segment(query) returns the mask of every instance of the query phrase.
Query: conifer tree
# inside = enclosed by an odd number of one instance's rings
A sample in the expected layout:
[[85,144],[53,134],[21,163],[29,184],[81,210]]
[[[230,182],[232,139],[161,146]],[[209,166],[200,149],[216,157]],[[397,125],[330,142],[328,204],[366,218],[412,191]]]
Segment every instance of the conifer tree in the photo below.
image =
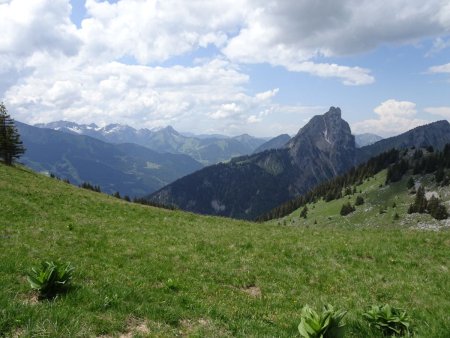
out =
[[340,213],[342,216],[345,216],[355,211],[355,207],[350,204],[350,202],[348,202],[344,204],[343,203]]
[[424,186],[420,186],[417,191],[414,203],[409,206],[408,212],[409,214],[414,213],[425,213],[427,209],[427,200],[425,197],[425,191],[423,187]]
[[14,120],[10,117],[4,104],[1,101],[0,106],[0,161],[4,162],[7,165],[12,165],[14,161],[20,157],[25,151],[25,148],[24,148],[18,132],[14,125]]
[[407,188],[410,189],[414,187],[415,185],[415,183],[413,177],[411,176],[407,182]]
[[356,199],[355,204],[357,206],[363,205],[364,203],[364,198],[360,195],[358,195]]
[[441,203],[439,199],[434,196],[432,196],[428,203],[428,210],[431,216],[436,219],[439,220],[447,219],[448,217],[448,213],[446,207],[442,204]]
[[307,217],[308,209],[306,205],[305,205],[300,214],[300,217],[303,217],[305,220]]

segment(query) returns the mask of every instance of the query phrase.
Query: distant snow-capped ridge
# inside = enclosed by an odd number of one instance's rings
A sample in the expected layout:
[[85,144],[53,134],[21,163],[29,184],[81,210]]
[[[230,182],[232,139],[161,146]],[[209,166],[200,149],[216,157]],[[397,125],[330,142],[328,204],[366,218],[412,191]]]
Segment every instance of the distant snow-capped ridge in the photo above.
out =
[[267,139],[257,138],[246,134],[234,137],[228,137],[221,135],[200,135],[190,134],[191,136],[177,132],[172,126],[160,127],[149,129],[145,128],[141,129],[136,129],[130,126],[115,123],[100,127],[95,124],[78,124],[74,122],[64,121],[58,121],[56,122],[35,124],[35,126],[41,128],[48,128],[72,134],[90,136],[109,143],[134,143],[162,153],[186,154],[205,165],[213,164],[231,159],[233,157],[250,154]]

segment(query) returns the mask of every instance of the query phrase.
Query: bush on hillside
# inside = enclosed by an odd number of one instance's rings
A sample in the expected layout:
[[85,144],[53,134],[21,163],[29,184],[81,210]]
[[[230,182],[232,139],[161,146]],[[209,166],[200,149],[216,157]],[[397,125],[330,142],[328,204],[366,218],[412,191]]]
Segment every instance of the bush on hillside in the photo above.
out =
[[428,210],[431,216],[436,219],[439,220],[447,219],[448,217],[448,213],[446,207],[442,204],[441,203],[439,199],[433,196],[428,202]]
[[364,202],[365,202],[363,197],[359,195],[359,197],[358,195],[355,202],[355,206],[359,206],[364,204]]
[[449,215],[445,205],[443,205],[439,199],[434,196],[432,196],[428,202],[425,196],[425,191],[423,187],[421,187],[417,190],[416,197],[414,203],[409,206],[408,211],[409,214],[414,213],[429,213],[434,219],[440,220],[447,219]]
[[350,202],[344,203],[341,209],[340,214],[343,216],[345,216],[355,211],[356,210],[355,207],[350,204]]

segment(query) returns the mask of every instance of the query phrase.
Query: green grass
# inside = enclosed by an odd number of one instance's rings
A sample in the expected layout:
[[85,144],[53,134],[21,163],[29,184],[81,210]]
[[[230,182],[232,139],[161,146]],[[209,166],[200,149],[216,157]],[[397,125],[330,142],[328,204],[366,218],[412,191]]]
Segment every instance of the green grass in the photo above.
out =
[[[360,318],[367,306],[386,302],[408,310],[417,337],[447,337],[450,330],[450,275],[449,270],[450,232],[417,231],[380,220],[376,227],[319,221],[317,226],[279,226],[275,224],[256,224],[222,218],[208,217],[132,204],[104,195],[74,187],[21,168],[10,168],[0,165],[0,335],[64,337],[117,336],[128,334],[139,336],[189,336],[290,337],[299,336],[297,328],[300,321],[300,311],[305,304],[318,308],[327,303],[350,311],[346,317],[349,337],[376,337]],[[70,261],[76,269],[71,290],[51,301],[37,301],[26,280],[26,272],[44,259]]]
[[[386,169],[368,180],[366,180],[360,185],[356,186],[357,193],[349,196],[345,196],[339,199],[328,202],[321,200],[315,203],[308,204],[308,215],[307,219],[301,218],[300,213],[303,208],[298,209],[291,214],[283,218],[271,221],[270,224],[283,225],[289,225],[312,226],[320,225],[337,226],[369,226],[373,227],[384,226],[409,227],[417,227],[418,224],[427,224],[437,229],[444,229],[443,225],[447,224],[446,220],[439,222],[427,214],[419,214],[407,215],[408,206],[414,201],[415,195],[410,193],[406,187],[409,176],[405,176],[401,181],[385,185],[386,177]],[[431,176],[426,176],[419,179],[426,186],[426,191],[436,191],[450,210],[450,187],[438,187],[434,184]],[[365,204],[356,207],[356,211],[344,217],[340,215],[340,211],[343,204],[349,202],[354,206],[357,195],[364,197]],[[397,220],[393,219],[396,213],[401,217]]]

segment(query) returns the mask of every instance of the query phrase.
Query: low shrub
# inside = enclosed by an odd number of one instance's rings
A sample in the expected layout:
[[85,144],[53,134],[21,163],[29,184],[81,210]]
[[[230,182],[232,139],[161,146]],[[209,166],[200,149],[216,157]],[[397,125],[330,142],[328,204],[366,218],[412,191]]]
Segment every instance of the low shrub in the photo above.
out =
[[344,204],[343,204],[341,208],[340,213],[341,216],[345,216],[355,211],[356,210],[354,206],[352,206],[349,202]]
[[356,199],[355,204],[357,206],[363,205],[364,203],[364,198],[362,196],[358,195]]

